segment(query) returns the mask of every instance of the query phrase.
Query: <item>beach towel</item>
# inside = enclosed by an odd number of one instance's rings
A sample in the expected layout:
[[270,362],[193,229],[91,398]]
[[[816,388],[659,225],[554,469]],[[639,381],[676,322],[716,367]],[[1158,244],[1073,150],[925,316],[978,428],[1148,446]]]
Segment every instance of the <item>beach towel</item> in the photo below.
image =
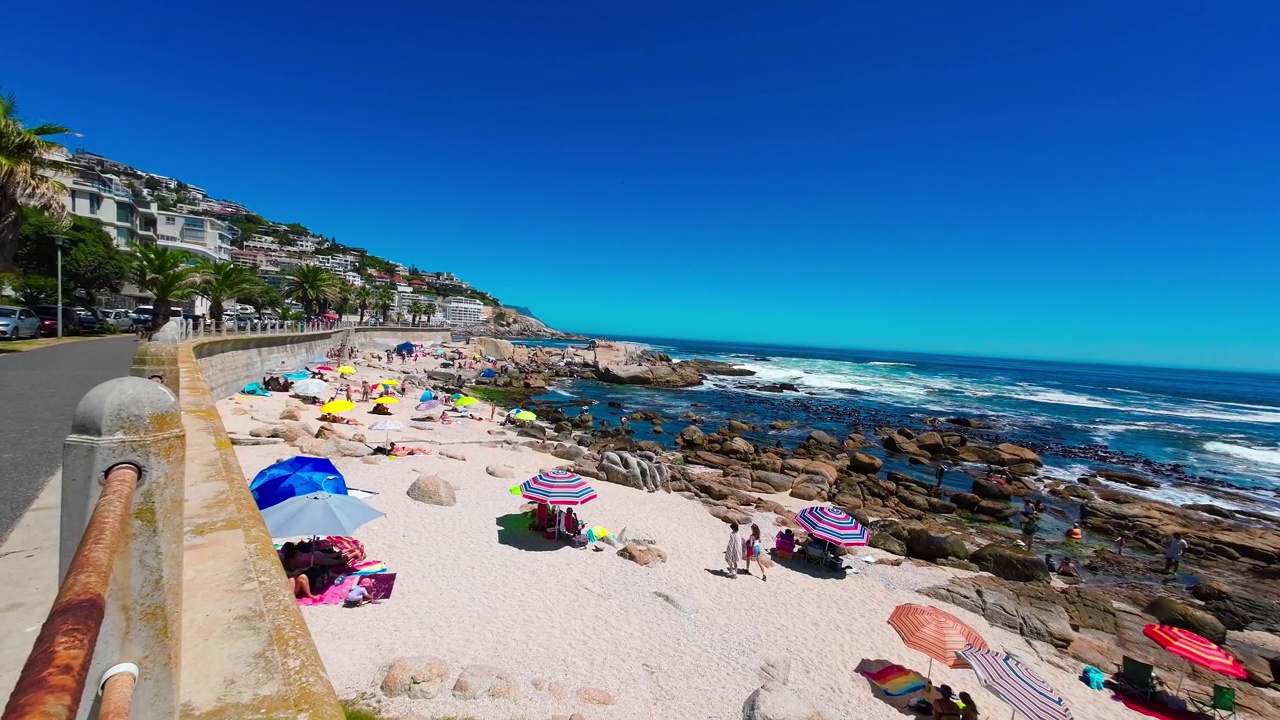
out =
[[1082,671],[1082,679],[1091,689],[1098,690],[1104,689],[1104,685],[1105,675],[1101,670],[1095,667],[1086,665]]
[[926,683],[921,675],[900,665],[891,664],[876,670],[861,670],[857,671],[882,690],[888,697],[900,697],[925,690]]
[[351,575],[370,575],[374,574],[385,573],[387,569],[385,562],[377,560],[371,560],[362,562],[356,563],[349,566]]
[[340,582],[333,584],[317,597],[312,599],[304,598],[297,598],[297,604],[304,606],[329,605],[342,604],[358,580],[356,576],[347,576]]
[[251,396],[270,397],[272,393],[262,388],[261,384],[257,382],[253,382],[246,385],[241,392],[242,395]]

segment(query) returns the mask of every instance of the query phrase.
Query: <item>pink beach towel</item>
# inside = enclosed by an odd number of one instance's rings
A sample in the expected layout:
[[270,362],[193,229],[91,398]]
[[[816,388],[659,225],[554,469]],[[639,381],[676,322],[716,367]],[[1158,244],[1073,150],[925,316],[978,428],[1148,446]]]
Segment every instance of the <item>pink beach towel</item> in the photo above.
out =
[[315,599],[297,598],[298,605],[306,606],[342,604],[359,578],[355,576],[348,576],[340,583],[331,586]]

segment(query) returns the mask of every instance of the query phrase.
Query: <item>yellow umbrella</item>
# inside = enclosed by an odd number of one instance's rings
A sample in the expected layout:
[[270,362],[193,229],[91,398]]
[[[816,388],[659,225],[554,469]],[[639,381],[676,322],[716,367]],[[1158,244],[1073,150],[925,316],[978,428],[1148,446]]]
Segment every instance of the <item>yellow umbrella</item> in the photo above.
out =
[[514,416],[516,420],[527,421],[536,420],[536,414],[527,410],[523,410],[518,412]]
[[399,402],[398,399],[391,397],[380,397],[374,400],[373,399],[373,404],[396,404]]
[[357,372],[355,368],[351,366],[345,365],[338,368],[337,373],[345,375],[354,374]]
[[345,400],[333,400],[323,405],[320,409],[322,413],[341,413],[352,409],[356,406],[352,402]]
[[471,405],[477,403],[478,401],[475,397],[464,396],[454,401],[455,407],[463,407]]
[[382,380],[380,383],[381,385],[390,386],[398,385],[400,383],[396,380],[392,379]]

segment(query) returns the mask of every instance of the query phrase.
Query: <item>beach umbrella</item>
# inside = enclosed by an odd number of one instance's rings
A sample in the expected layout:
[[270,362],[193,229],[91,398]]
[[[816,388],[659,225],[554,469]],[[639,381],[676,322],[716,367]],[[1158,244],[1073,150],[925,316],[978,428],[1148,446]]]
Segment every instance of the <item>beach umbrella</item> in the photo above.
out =
[[[1229,677],[1243,679],[1247,678],[1247,671],[1243,664],[1220,646],[1206,638],[1190,631],[1166,625],[1150,624],[1144,627],[1143,634],[1153,641],[1163,649],[1195,665]],[[1179,690],[1184,676],[1179,678],[1175,696]]]
[[580,505],[596,498],[596,493],[581,476],[571,472],[555,470],[546,470],[520,485],[522,497],[533,502],[554,505]]
[[423,412],[435,409],[441,407],[442,403],[436,400],[427,400],[429,401],[422,402],[415,406],[415,411]]
[[309,362],[311,364],[325,364],[330,362],[330,358],[317,356],[312,358]]
[[351,366],[347,365],[343,365],[338,368],[337,371],[340,374],[345,375],[349,375],[354,374],[357,372],[355,368]]
[[796,521],[814,537],[844,547],[866,546],[869,539],[869,531],[852,517],[840,509],[832,507],[815,506],[803,509],[796,515]]
[[322,372],[334,372],[334,368],[330,366],[326,365],[321,365],[316,368],[317,371]]
[[392,379],[381,380],[379,384],[385,386],[391,386],[400,385],[399,381]]
[[260,471],[254,478],[250,486],[251,493],[259,509],[266,509],[298,495],[319,491],[344,495],[348,492],[342,475],[328,458],[296,456],[276,463]]
[[399,400],[395,398],[391,397],[380,397],[373,400],[372,403],[381,405],[384,404],[398,404]]
[[286,379],[296,381],[310,379],[310,373],[306,371],[298,371],[296,372],[289,372],[282,375]]
[[527,410],[522,410],[514,414],[515,420],[528,421],[536,420],[537,418],[536,414]]
[[271,537],[320,536],[351,536],[357,528],[370,521],[384,515],[357,498],[346,495],[318,491],[290,498],[263,511],[262,515]]
[[454,401],[454,407],[465,407],[480,402],[475,397],[465,396]]
[[419,399],[421,402],[432,400],[434,396],[432,390],[424,390]]
[[1020,713],[1032,720],[1072,720],[1072,715],[1063,698],[1042,678],[1032,669],[1006,654],[985,648],[972,647],[960,651],[960,655],[974,671],[982,685],[1008,703],[1014,710],[1012,717]]
[[485,378],[491,378],[495,377],[495,371],[491,368],[487,368],[481,372],[480,377]]
[[292,392],[299,395],[310,396],[318,396],[324,394],[328,389],[328,385],[323,381],[316,379],[309,379],[296,382],[293,387]]
[[377,422],[368,428],[373,431],[381,430],[385,432],[384,444],[389,445],[389,431],[403,431],[406,427],[399,422],[393,419],[388,419]]
[[930,674],[932,661],[936,659],[951,668],[966,668],[966,661],[958,654],[967,647],[987,648],[986,642],[978,633],[954,616],[935,607],[908,603],[896,607],[888,618],[888,622],[898,634],[906,646],[930,656]]
[[354,408],[355,404],[346,400],[333,400],[321,406],[319,410],[323,413],[330,413],[335,414],[345,412]]

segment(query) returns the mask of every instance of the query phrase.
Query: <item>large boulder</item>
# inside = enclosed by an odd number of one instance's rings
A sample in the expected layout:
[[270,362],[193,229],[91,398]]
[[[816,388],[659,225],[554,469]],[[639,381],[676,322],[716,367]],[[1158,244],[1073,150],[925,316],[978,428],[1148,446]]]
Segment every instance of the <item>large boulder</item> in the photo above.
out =
[[449,673],[449,667],[446,661],[434,656],[401,657],[393,661],[381,684],[382,693],[388,697],[407,697],[411,699],[430,699],[436,697]]
[[969,559],[969,551],[963,540],[956,534],[939,532],[935,532],[923,527],[915,527],[908,532],[905,541],[908,556],[919,559],[931,561],[949,557],[964,560]]
[[491,464],[486,467],[486,473],[493,477],[503,479],[509,479],[514,478],[515,472],[513,466],[502,464]]
[[980,548],[968,558],[981,569],[1003,579],[1023,582],[1038,581],[1047,582],[1051,575],[1043,558],[1018,546],[1000,543],[993,543]]
[[824,431],[820,430],[812,430],[805,441],[811,445],[823,446],[833,452],[838,452],[841,444],[833,437]]
[[706,444],[706,437],[702,430],[696,426],[690,425],[682,430],[676,437],[676,444],[682,447],[688,447],[693,448],[700,447]]
[[499,360],[508,360],[513,357],[515,346],[510,341],[486,337],[475,340],[482,355],[491,356]]
[[451,484],[435,475],[420,475],[410,486],[406,492],[409,497],[419,502],[441,506],[452,506],[456,504],[455,490]]
[[950,502],[960,509],[965,510],[972,511],[976,509],[983,500],[975,494],[969,493],[955,493],[950,496]]
[[659,564],[667,560],[665,552],[656,546],[635,542],[630,542],[618,551],[619,556],[632,561],[641,566],[647,566]]
[[893,536],[885,533],[872,532],[868,542],[869,546],[875,548],[900,556],[906,556],[908,551],[904,542]]
[[825,486],[820,486],[812,483],[804,482],[793,487],[790,492],[791,497],[806,501],[812,501],[826,498],[828,490]]
[[1143,611],[1154,617],[1159,623],[1188,630],[1209,639],[1215,643],[1221,644],[1226,641],[1227,629],[1220,620],[1209,613],[1170,597],[1161,597],[1154,599]]
[[1039,455],[1033,451],[1026,448],[1008,443],[999,443],[994,448],[1000,452],[1017,457],[1019,462],[1029,463],[1038,466],[1043,466],[1043,462]]
[[883,467],[883,462],[879,459],[861,452],[854,452],[848,455],[848,467],[851,472],[873,475],[877,473]]
[[[796,481],[793,477],[785,474],[758,470],[752,471],[752,481],[753,487],[759,485],[762,491],[775,493],[784,492],[788,492],[793,486]],[[762,490],[767,487],[769,490]]]
[[1012,489],[1007,485],[980,478],[974,478],[972,485],[971,492],[979,497],[983,499],[1009,501],[1012,496]]
[[742,716],[744,720],[834,720],[838,716],[819,704],[816,700],[796,689],[771,679],[750,695],[744,703]]
[[508,674],[493,666],[475,664],[465,667],[452,688],[452,693],[456,699],[473,700],[487,697],[504,698],[511,698],[518,693],[514,679]]

